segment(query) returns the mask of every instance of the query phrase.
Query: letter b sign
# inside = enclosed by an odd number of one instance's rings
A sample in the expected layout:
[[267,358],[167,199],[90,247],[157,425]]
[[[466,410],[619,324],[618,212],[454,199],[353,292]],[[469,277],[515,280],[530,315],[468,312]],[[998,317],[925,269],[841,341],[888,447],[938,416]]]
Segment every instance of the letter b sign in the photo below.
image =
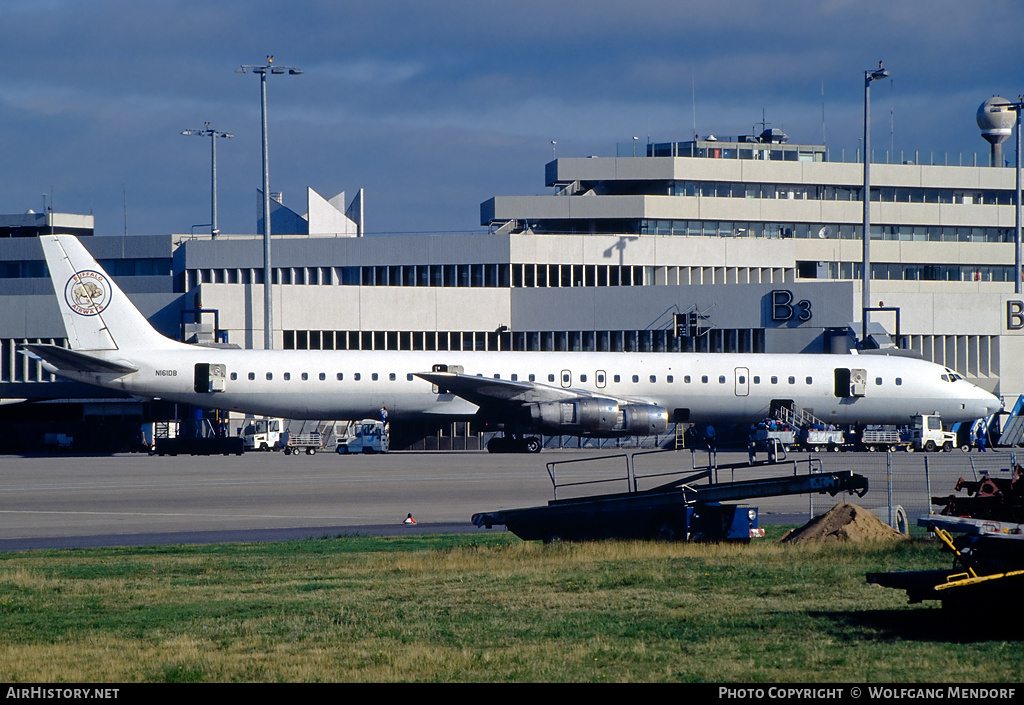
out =
[[1017,300],[1007,300],[1006,305],[1006,326],[1008,330],[1017,330],[1024,329],[1024,302]]
[[811,302],[807,300],[802,300],[794,303],[792,291],[787,290],[772,290],[771,295],[771,321],[776,322],[785,322],[795,319],[802,322],[812,319]]

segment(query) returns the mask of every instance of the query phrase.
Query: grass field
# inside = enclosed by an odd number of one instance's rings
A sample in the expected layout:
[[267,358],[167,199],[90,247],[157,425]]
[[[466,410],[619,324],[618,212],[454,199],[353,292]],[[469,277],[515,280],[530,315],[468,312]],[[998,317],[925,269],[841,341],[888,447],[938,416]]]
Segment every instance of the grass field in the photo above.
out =
[[546,545],[523,542],[504,532],[477,535],[394,538],[343,537],[284,543],[24,552],[0,555],[0,680],[7,682],[290,682],[294,681],[561,682],[1019,682],[1024,669],[1020,629],[974,632],[972,615],[943,614],[936,603],[907,606],[904,593],[865,584],[869,571],[945,567],[950,561],[934,542],[910,541],[897,544],[780,544],[772,539],[746,546],[608,542]]

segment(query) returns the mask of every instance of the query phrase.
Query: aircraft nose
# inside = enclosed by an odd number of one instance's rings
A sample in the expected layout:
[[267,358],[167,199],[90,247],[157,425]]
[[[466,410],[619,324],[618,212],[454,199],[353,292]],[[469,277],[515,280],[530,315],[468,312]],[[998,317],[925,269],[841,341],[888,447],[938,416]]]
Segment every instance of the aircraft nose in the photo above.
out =
[[986,416],[990,416],[1002,410],[1003,406],[1001,400],[993,395],[989,394],[985,402]]

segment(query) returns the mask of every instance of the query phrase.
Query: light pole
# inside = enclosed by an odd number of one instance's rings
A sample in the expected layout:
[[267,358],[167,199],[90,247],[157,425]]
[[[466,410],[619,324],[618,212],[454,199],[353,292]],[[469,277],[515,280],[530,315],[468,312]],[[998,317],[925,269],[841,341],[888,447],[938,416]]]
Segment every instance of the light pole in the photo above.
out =
[[266,98],[267,94],[266,83],[267,73],[276,74],[300,75],[302,71],[295,67],[273,65],[273,56],[268,56],[266,65],[242,65],[235,73],[245,73],[250,70],[254,73],[260,75],[261,92],[262,141],[263,163],[263,210],[264,270],[264,349],[273,349],[272,284],[271,253],[270,203],[268,153],[267,109]]
[[872,81],[888,77],[889,73],[882,65],[880,60],[878,68],[865,71],[864,124],[864,161],[863,170],[864,182],[862,195],[863,199],[863,227],[862,238],[863,242],[862,285],[862,320],[866,329],[868,311],[871,307],[870,281],[871,275],[870,246],[870,101],[870,86]]
[[202,130],[187,129],[182,131],[182,135],[191,135],[203,137],[207,136],[211,138],[211,234],[212,238],[216,238],[219,233],[217,213],[217,161],[216,144],[217,138],[224,138],[229,139],[234,137],[232,133],[220,132],[212,129],[209,122],[205,122]]

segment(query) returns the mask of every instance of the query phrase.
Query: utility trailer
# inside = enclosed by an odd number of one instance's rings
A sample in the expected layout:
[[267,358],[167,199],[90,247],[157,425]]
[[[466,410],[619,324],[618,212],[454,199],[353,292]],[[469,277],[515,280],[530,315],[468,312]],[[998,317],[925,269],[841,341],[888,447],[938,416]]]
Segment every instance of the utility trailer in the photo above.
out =
[[845,433],[841,430],[833,429],[810,428],[801,433],[801,443],[804,448],[812,451],[816,450],[820,451],[825,450],[835,452],[845,449],[846,445]]
[[909,438],[898,429],[894,428],[865,428],[862,433],[861,440],[861,444],[864,449],[872,452],[877,451],[895,451],[901,448],[907,448],[910,444]]
[[[550,501],[544,506],[476,513],[472,518],[473,524],[484,529],[502,525],[521,539],[536,540],[657,539],[683,541],[746,541],[765,535],[758,525],[758,508],[723,503],[763,497],[811,493],[855,492],[862,497],[868,490],[868,479],[849,471],[821,472],[762,479],[712,484],[712,470],[708,469],[649,490]],[[706,479],[708,484],[696,484]]]
[[759,427],[751,431],[748,443],[748,453],[752,464],[757,452],[766,452],[770,463],[783,460],[787,457],[787,450],[797,447],[797,432],[788,428],[771,428]]
[[317,451],[323,447],[323,438],[321,433],[317,431],[312,433],[304,434],[289,434],[283,449],[284,455],[297,455],[303,452],[308,455],[314,455]]

